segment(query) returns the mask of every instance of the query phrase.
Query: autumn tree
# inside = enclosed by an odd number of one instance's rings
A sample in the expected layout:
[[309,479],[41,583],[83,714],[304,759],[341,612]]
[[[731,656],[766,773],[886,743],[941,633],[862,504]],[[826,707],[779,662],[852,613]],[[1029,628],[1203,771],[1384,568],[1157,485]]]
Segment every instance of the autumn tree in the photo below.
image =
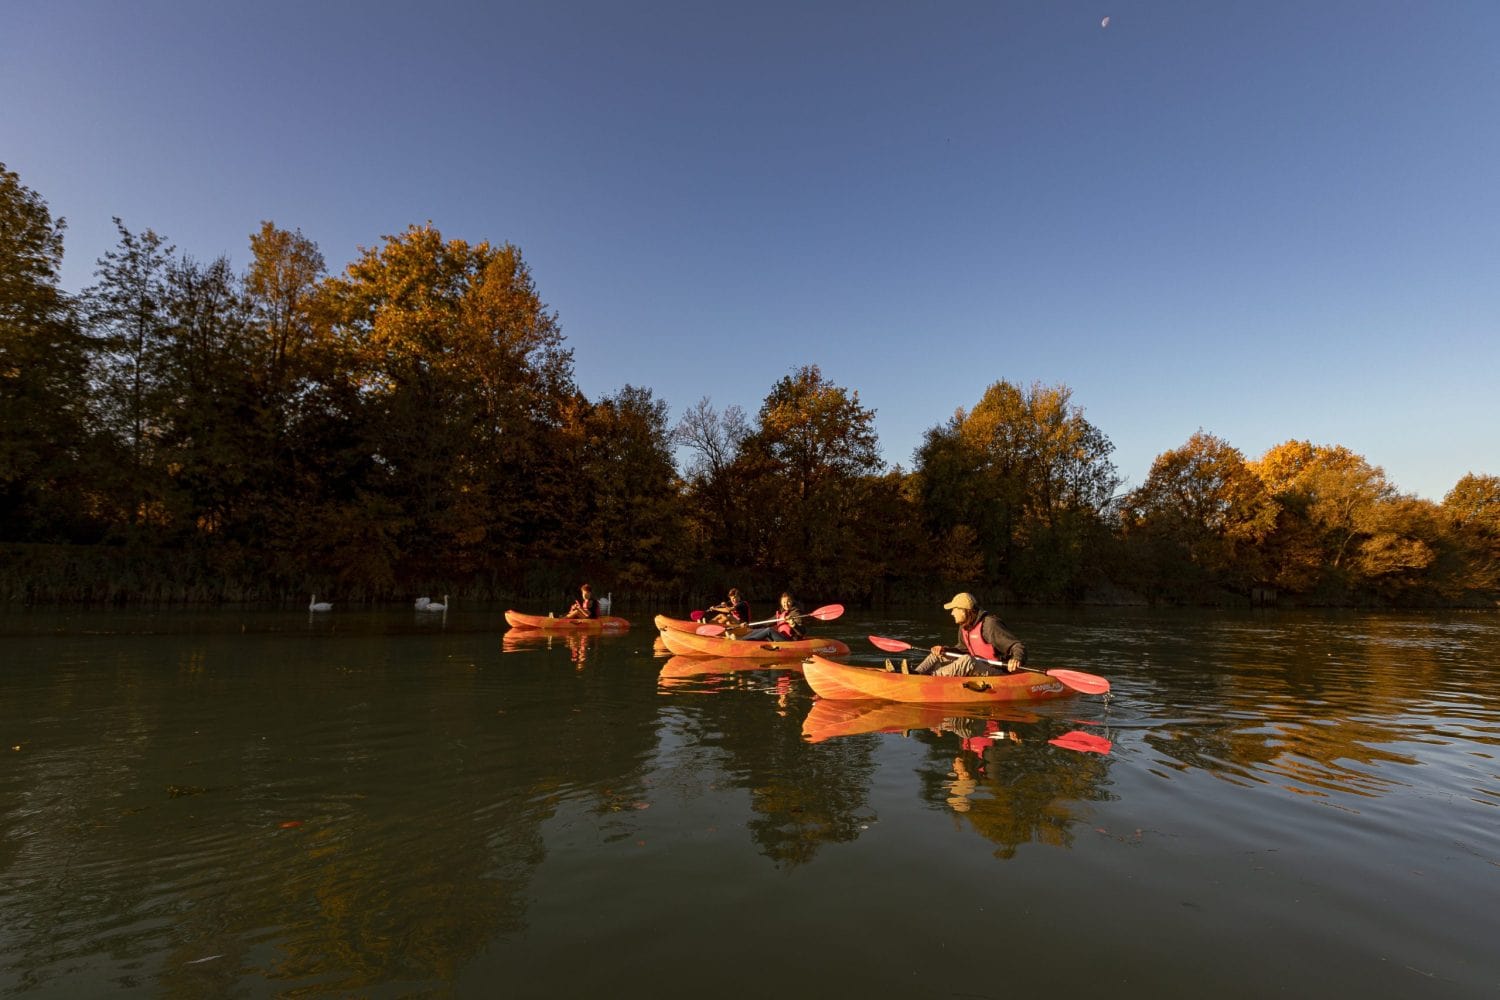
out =
[[204,264],[185,256],[168,262],[165,271],[158,452],[171,488],[163,500],[172,506],[176,530],[187,538],[222,540],[231,537],[251,546],[261,541],[238,530],[241,509],[262,465],[258,451],[261,440],[254,430],[259,391],[250,365],[248,307],[239,279],[225,256]]
[[1441,510],[1455,539],[1462,567],[1456,575],[1458,589],[1488,595],[1491,601],[1500,589],[1500,476],[1469,473],[1462,477],[1443,499]]
[[1126,497],[1122,505],[1122,527],[1137,571],[1151,593],[1173,599],[1192,599],[1207,596],[1214,587],[1245,593],[1265,576],[1258,549],[1275,528],[1278,506],[1256,474],[1248,467],[1241,452],[1218,437],[1199,430],[1181,447],[1161,454],[1154,461],[1145,483]]
[[743,444],[752,432],[742,407],[730,405],[721,413],[713,407],[708,397],[704,397],[683,413],[673,430],[673,443],[689,450],[683,476],[690,522],[696,530],[701,555],[731,566],[745,564],[744,531],[749,514],[739,460]]
[[63,256],[64,219],[53,219],[45,201],[0,162],[0,539],[57,539],[77,529],[82,512],[77,508],[81,454],[86,435],[87,357],[69,299],[59,288],[59,271]]
[[760,408],[755,431],[744,440],[738,460],[751,484],[748,498],[750,519],[763,546],[758,561],[777,568],[792,586],[837,588],[842,575],[838,562],[856,534],[856,507],[862,492],[862,478],[879,472],[881,465],[873,411],[860,405],[858,393],[829,382],[816,365],[801,367],[775,384]]
[[330,325],[331,349],[345,357],[368,462],[356,458],[348,473],[353,485],[342,501],[349,512],[374,551],[409,554],[405,568],[386,558],[364,563],[359,575],[390,581],[400,574],[422,578],[472,572],[487,560],[550,552],[566,519],[567,503],[576,481],[574,471],[551,460],[551,437],[561,425],[561,406],[573,396],[571,351],[565,349],[555,315],[545,309],[518,248],[444,239],[434,227],[414,227],[363,253],[341,276],[326,281],[320,312]]
[[167,269],[175,249],[151,229],[134,234],[116,217],[119,244],[100,258],[95,274],[97,282],[83,291],[84,310],[94,358],[94,402],[105,433],[120,457],[97,470],[102,497],[112,498],[116,508],[111,519],[126,525],[160,527],[167,514],[163,505],[164,475],[157,449],[163,429],[168,358]]
[[662,586],[680,571],[679,541],[682,535],[681,494],[674,464],[666,401],[655,399],[650,389],[628,386],[592,405],[582,398],[569,410],[561,434],[571,442],[565,446],[577,463],[580,481],[569,509],[571,557],[585,563],[591,577],[605,571],[621,584],[641,590]]
[[1434,562],[1439,526],[1431,506],[1398,494],[1381,469],[1343,446],[1321,446],[1294,440],[1275,446],[1250,466],[1280,507],[1279,525],[1266,551],[1278,585],[1305,592],[1319,585],[1345,591],[1366,589],[1390,596],[1396,589],[1418,585],[1422,573]]
[[991,385],[971,411],[958,410],[948,424],[929,430],[918,453],[918,471],[924,513],[937,548],[949,550],[970,532],[984,558],[983,583],[1005,585],[1034,596],[1053,598],[1079,594],[1095,568],[1093,556],[1108,534],[1103,514],[1120,482],[1110,458],[1114,445],[1073,404],[1069,387],[1033,385],[1025,390],[1003,380]]

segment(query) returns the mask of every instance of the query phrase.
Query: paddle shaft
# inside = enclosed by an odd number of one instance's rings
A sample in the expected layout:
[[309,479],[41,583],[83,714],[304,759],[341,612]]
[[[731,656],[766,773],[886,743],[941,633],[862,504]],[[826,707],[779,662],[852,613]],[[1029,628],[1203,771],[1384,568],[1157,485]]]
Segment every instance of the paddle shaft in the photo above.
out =
[[[798,618],[810,618],[822,621],[829,621],[840,617],[844,612],[845,608],[837,603],[817,608],[810,612],[799,613]],[[706,624],[699,627],[698,633],[702,635],[720,635],[725,630],[724,626],[713,624]],[[779,618],[765,620],[746,623],[744,627],[779,623],[785,619]]]
[[[797,617],[812,618],[823,621],[833,620],[843,614],[844,609],[842,605],[833,604],[817,608],[810,612],[801,612]],[[745,623],[751,626],[777,623],[784,619],[778,618]]]

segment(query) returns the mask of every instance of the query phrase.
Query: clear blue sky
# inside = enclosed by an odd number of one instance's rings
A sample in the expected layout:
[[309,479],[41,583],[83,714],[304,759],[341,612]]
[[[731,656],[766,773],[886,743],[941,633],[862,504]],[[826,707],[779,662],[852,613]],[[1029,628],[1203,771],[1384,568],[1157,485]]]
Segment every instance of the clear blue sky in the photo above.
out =
[[111,215],[138,231],[151,227],[194,256],[248,262],[248,236],[266,219],[314,238],[335,270],[386,235],[429,220],[447,236],[518,244],[575,353],[578,384],[595,399],[629,384],[649,387],[678,414],[702,396],[754,412],[778,377],[811,362],[874,409],[885,460],[908,466],[923,434],[997,382],[1061,384],[1116,446],[1115,463],[1131,487],[1144,481],[1152,459],[1203,427],[1253,457],[1290,438],[1347,446],[1381,467],[1400,489],[1438,501],[1465,472],[1500,472],[1500,2],[1145,2],[782,2],[253,3],[14,0],[0,30],[0,158],[68,221],[65,285],[80,289],[115,238]]

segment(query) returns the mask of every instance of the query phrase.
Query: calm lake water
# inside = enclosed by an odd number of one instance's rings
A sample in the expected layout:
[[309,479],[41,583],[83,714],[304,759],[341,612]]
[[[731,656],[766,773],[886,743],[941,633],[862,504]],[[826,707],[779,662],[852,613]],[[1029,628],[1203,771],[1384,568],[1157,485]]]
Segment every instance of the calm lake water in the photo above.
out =
[[[400,611],[0,612],[0,993],[9,996],[313,997],[808,996],[1199,996],[1497,997],[1500,989],[1500,615],[1007,610],[1038,664],[1099,673],[1114,682],[1112,698],[1079,696],[962,719],[955,710],[816,702],[795,666],[707,673],[653,651],[652,613],[687,609],[616,608],[637,623],[625,636],[551,641],[508,635],[498,609],[455,609],[442,616]],[[849,616],[820,627],[875,664],[870,632],[929,644],[950,635],[944,612]],[[1107,755],[1069,750],[1048,740],[1078,729],[1112,741]]]

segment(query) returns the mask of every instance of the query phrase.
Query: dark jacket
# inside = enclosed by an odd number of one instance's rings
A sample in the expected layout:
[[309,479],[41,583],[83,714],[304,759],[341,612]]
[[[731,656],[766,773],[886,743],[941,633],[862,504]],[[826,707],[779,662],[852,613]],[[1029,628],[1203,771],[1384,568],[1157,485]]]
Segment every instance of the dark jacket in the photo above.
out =
[[[1027,662],[1025,645],[1010,631],[1004,622],[990,612],[979,610],[981,639],[996,650],[996,659],[1004,661],[1014,658],[1019,660],[1023,665]],[[956,649],[967,651],[964,639],[964,628],[959,628]]]

